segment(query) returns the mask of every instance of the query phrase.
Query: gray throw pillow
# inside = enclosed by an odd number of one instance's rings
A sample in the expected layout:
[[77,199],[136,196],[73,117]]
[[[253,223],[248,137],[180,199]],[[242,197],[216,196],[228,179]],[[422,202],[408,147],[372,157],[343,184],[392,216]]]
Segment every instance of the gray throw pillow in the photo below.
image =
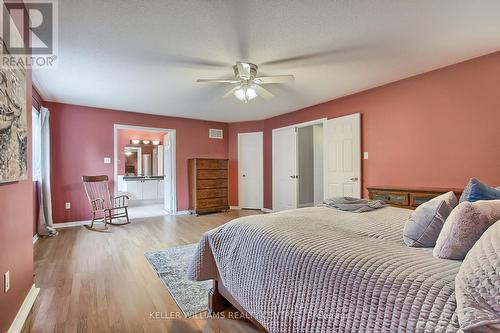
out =
[[455,208],[447,219],[439,236],[433,251],[435,257],[446,259],[462,260],[475,243],[490,226],[500,219],[500,200],[486,200],[482,201],[477,201],[472,203],[467,201],[462,202]]
[[442,228],[447,218],[450,214],[452,210],[458,203],[457,199],[454,193],[450,191],[418,206],[406,222],[403,234],[403,238],[406,245],[410,247],[432,247],[435,245]]
[[487,229],[467,254],[460,268],[455,280],[455,290],[457,307],[456,311],[461,329],[466,332],[500,332],[500,224],[499,220]]

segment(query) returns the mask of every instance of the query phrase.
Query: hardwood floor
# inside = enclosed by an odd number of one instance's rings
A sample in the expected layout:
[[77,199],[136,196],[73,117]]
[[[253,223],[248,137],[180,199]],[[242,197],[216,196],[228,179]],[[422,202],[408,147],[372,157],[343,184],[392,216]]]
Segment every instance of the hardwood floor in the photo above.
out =
[[[110,227],[113,233],[102,233],[90,231],[82,227],[59,229],[58,237],[41,239],[35,245],[35,283],[41,290],[26,322],[23,332],[224,332],[259,332],[250,322],[240,319],[216,319],[206,318],[206,313],[188,319],[184,318],[178,307],[145,258],[144,252],[197,242],[204,232],[237,217],[259,213],[257,211],[237,210],[224,213],[201,216],[163,216],[132,220],[131,224],[120,227]],[[224,317],[239,317],[237,312],[230,310],[224,312]]]

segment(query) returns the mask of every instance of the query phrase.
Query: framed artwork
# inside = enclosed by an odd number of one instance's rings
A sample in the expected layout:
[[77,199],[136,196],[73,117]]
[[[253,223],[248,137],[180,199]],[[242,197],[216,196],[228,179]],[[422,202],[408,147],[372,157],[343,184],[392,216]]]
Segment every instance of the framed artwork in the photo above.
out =
[[[0,183],[10,182],[28,179],[27,168],[27,137],[28,133],[27,122],[26,97],[26,70],[22,67],[10,67],[0,66]],[[2,39],[2,50],[3,54],[9,54],[8,49]]]

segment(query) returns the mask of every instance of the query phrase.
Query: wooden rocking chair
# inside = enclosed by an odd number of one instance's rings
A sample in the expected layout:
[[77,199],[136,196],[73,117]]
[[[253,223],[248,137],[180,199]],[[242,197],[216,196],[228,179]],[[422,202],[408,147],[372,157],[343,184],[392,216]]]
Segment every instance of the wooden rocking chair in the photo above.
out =
[[[92,221],[90,226],[86,225],[84,226],[90,230],[107,232],[108,230],[107,224],[116,225],[124,225],[130,223],[128,215],[128,196],[124,195],[113,197],[109,191],[108,176],[104,175],[98,176],[83,176],[82,178],[86,192],[92,212]],[[98,229],[94,228],[94,222],[97,220],[103,220],[104,224],[104,229]],[[112,219],[116,219],[126,217],[126,222],[122,223],[114,223]],[[103,215],[100,217],[97,215]]]

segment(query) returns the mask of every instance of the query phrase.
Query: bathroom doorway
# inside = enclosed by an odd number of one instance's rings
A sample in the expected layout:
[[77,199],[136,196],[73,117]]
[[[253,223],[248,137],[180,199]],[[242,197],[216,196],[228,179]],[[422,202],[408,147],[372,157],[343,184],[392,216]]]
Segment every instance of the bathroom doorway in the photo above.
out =
[[176,188],[175,177],[176,173],[175,150],[175,130],[169,129],[114,124],[114,191],[116,195],[127,195],[129,199],[129,213],[132,218],[139,218],[157,216],[168,214],[176,215]]

